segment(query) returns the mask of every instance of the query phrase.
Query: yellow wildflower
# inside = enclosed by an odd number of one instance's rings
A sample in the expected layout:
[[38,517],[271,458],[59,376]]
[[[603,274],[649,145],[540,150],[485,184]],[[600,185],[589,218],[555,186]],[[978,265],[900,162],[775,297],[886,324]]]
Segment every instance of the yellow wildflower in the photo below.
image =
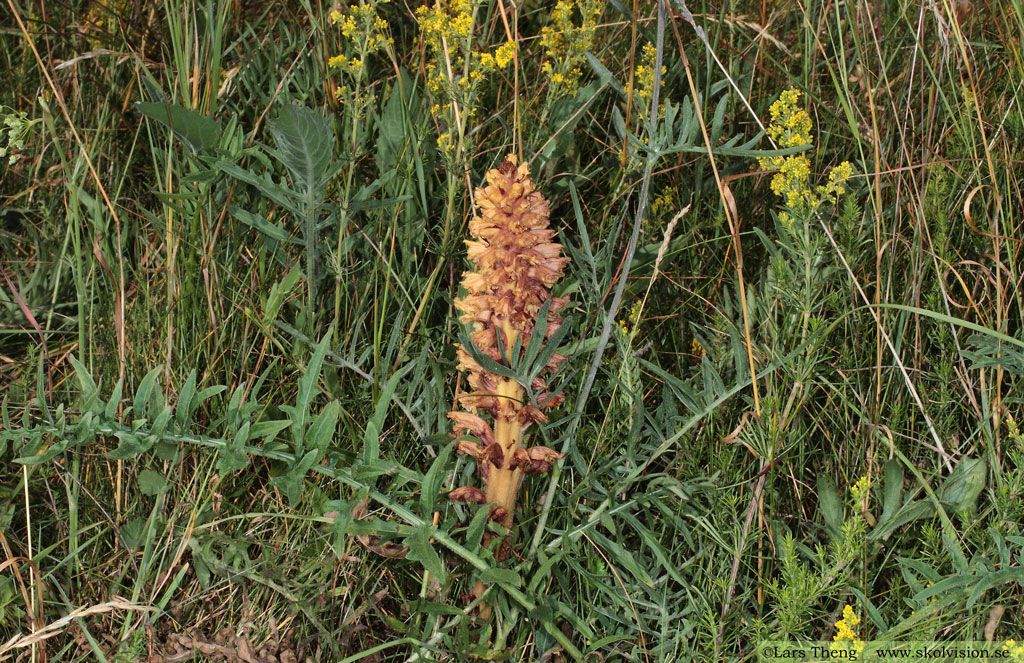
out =
[[1009,639],[1004,642],[1002,649],[1009,653],[1009,660],[1018,663],[1024,662],[1024,643],[1019,643],[1013,639]]
[[[645,102],[649,100],[653,95],[656,52],[656,48],[653,44],[649,43],[642,48],[641,61],[634,73],[634,84],[635,94],[640,100]],[[662,65],[661,74],[663,77],[667,72],[667,68]]]
[[848,604],[844,606],[842,619],[835,623],[836,632],[833,638],[833,643],[831,646],[832,651],[852,650],[858,653],[863,651],[865,643],[860,639],[858,634],[854,629],[862,620],[857,616],[853,607]]
[[852,499],[855,504],[860,504],[862,500],[866,500],[869,496],[869,491],[871,484],[870,478],[866,475],[859,478],[858,481],[851,486],[851,495]]
[[366,57],[371,54],[391,46],[392,40],[388,33],[389,23],[377,14],[377,4],[385,0],[372,0],[353,6],[349,6],[344,13],[334,9],[329,15],[332,24],[339,26],[341,34],[348,50],[356,54],[350,58],[340,54],[328,60],[328,66],[339,70],[358,80],[362,78],[365,72]]
[[[835,204],[845,191],[845,183],[853,174],[853,169],[849,162],[844,161],[830,172],[826,184],[817,186],[810,185],[811,164],[809,159],[804,153],[789,156],[759,157],[758,162],[762,169],[775,171],[770,183],[771,190],[784,199],[787,210],[779,214],[780,221],[787,227],[791,225],[796,217],[806,219],[825,202]],[[790,87],[769,107],[772,121],[766,131],[779,148],[810,147],[813,143],[813,124],[809,115],[805,110],[798,108],[800,92]]]
[[[541,46],[544,50],[546,58],[541,70],[551,79],[553,91],[566,92],[574,96],[577,92],[576,86],[582,74],[580,66],[585,58],[585,53],[592,48],[602,4],[596,0],[558,0],[549,17],[549,24],[541,30]],[[578,9],[580,20],[578,26],[573,19],[574,9]]]
[[516,42],[511,41],[507,41],[495,51],[493,58],[498,68],[504,68],[512,61],[517,50]]

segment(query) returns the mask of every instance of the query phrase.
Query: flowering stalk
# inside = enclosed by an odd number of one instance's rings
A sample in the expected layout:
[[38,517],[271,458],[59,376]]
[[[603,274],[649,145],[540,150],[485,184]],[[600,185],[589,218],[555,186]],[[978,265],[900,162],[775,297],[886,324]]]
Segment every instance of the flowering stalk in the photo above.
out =
[[[474,268],[463,275],[462,284],[468,294],[455,302],[463,323],[471,325],[470,339],[481,360],[484,355],[504,369],[518,365],[530,343],[542,307],[548,302],[542,340],[549,340],[563,322],[557,311],[565,306],[568,300],[551,296],[549,289],[562,275],[569,259],[561,256],[562,245],[552,242],[555,232],[548,227],[549,209],[547,200],[534,187],[527,164],[517,165],[515,154],[510,154],[498,167],[486,173],[487,185],[475,191],[478,213],[468,224],[474,239],[465,241]],[[449,412],[456,433],[469,433],[457,441],[457,450],[475,458],[485,490],[464,486],[449,493],[452,499],[493,505],[490,518],[507,528],[512,526],[517,494],[525,474],[546,472],[562,454],[543,446],[525,447],[525,435],[530,426],[548,420],[542,410],[559,404],[565,396],[549,394],[545,380],[535,376],[528,386],[537,396],[528,400],[526,387],[520,381],[486,370],[462,344],[457,345],[458,368],[466,372],[471,391],[457,398],[464,411]],[[542,370],[549,371],[558,367],[566,357],[551,352]]]

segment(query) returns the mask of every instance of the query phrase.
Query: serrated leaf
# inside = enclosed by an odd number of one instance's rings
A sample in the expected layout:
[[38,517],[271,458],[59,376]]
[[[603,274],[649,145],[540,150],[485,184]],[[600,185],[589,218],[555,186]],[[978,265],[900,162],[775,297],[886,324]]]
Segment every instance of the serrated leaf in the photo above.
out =
[[152,470],[145,470],[139,473],[138,478],[139,489],[144,495],[155,496],[160,494],[168,484],[167,480],[160,474]]
[[403,540],[409,551],[406,558],[412,560],[420,562],[424,567],[428,571],[443,584],[445,580],[445,574],[441,559],[430,543],[430,534],[431,528],[427,526],[416,527],[412,534]]
[[273,153],[288,169],[296,188],[304,191],[307,195],[320,189],[322,182],[330,175],[332,155],[331,151],[335,142],[331,119],[323,116],[309,108],[292,103],[287,103],[282,106],[276,118],[269,122],[268,126],[275,139],[277,150]]

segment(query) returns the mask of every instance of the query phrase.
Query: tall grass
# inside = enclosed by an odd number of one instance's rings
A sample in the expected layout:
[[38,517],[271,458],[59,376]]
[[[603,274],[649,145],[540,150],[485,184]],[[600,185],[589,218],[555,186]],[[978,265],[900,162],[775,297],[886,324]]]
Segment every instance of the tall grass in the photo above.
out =
[[[1024,5],[1004,4],[724,4],[454,2],[417,7],[393,3],[77,2],[59,5],[6,0],[0,44],[0,146],[12,148],[0,161],[0,660],[341,660],[586,659],[659,661],[754,660],[758,643],[770,639],[831,641],[852,626],[861,640],[990,640],[1023,638],[1024,442],[1020,430],[1022,347],[1020,147],[1024,142],[1019,49]],[[549,475],[524,482],[509,558],[494,552],[506,533],[481,506],[446,499],[476,468],[455,452],[447,413],[466,386],[456,371],[459,287],[475,187],[510,151],[529,164],[571,263],[553,294],[571,300],[559,353],[569,358],[551,383],[568,398],[530,441],[566,453]],[[799,181],[814,191],[842,161],[853,165],[842,195],[807,208],[775,195],[770,169],[801,155],[810,165]],[[810,146],[772,144],[770,107],[791,87],[811,122]]]

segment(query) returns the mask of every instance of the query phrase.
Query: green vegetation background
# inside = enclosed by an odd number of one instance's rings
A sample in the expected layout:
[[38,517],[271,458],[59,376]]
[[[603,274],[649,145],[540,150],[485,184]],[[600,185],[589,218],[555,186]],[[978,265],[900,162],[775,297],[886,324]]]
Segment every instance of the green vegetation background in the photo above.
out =
[[[1024,356],[1021,266],[1024,5],[1007,2],[675,3],[660,15],[654,3],[491,1],[416,6],[394,1],[331,6],[301,2],[5,2],[0,21],[0,271],[0,660],[329,660],[752,660],[760,639],[834,640],[843,648],[865,639],[1004,641],[1024,637],[1024,439],[1018,429]],[[572,299],[559,384],[568,401],[535,438],[568,454],[554,472],[524,486],[511,560],[499,564],[481,544],[486,511],[449,503],[444,493],[472,480],[473,466],[452,452],[447,414],[457,387],[453,344],[460,334],[454,310],[474,185],[510,151],[528,160],[572,263],[557,293]],[[490,583],[491,624],[474,623],[466,597],[478,576]],[[772,105],[790,87],[788,109]]]

